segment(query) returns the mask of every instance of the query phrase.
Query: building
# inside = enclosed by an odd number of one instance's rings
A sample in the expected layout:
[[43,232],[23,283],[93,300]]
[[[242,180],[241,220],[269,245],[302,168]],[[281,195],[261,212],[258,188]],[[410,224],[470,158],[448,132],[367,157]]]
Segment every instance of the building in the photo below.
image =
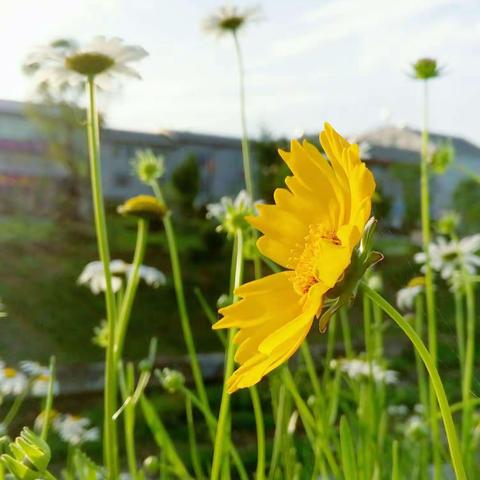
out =
[[[407,127],[384,126],[356,136],[353,140],[359,143],[366,159],[374,172],[381,192],[391,199],[390,222],[393,227],[401,227],[407,214],[408,202],[415,201],[417,205],[411,204],[419,212],[418,199],[408,198],[410,194],[407,190],[406,181],[414,181],[412,192],[419,193],[419,170],[422,141],[421,131]],[[455,152],[455,162],[444,175],[437,175],[432,172],[430,186],[432,213],[435,218],[443,211],[452,207],[454,203],[454,194],[460,183],[469,178],[468,171],[480,176],[480,148],[471,142],[456,136],[449,136],[432,133],[429,137],[429,152],[433,153],[439,146],[448,143],[452,146]],[[410,175],[406,174],[410,168]],[[403,182],[401,177],[403,171]]]
[[[201,181],[198,203],[203,203],[217,199],[224,195],[238,192],[243,184],[241,141],[237,138],[184,132],[162,131],[155,133],[146,133],[103,128],[100,133],[104,196],[108,201],[118,202],[147,190],[132,174],[131,161],[138,149],[150,149],[156,154],[164,155],[167,179],[188,155],[194,155],[198,162]],[[31,106],[20,102],[0,100],[0,185],[4,198],[2,210],[9,209],[7,204],[20,202],[28,209],[48,209],[55,195],[55,190],[47,186],[54,184],[61,187],[69,176],[68,167],[53,154],[52,143],[58,129],[53,128],[48,133],[41,129],[40,124],[33,116],[51,120],[56,114],[53,110],[42,106],[34,106],[35,112],[32,116]],[[61,133],[63,144],[68,144],[73,156],[80,157],[78,161],[85,172],[88,165],[83,118],[78,118],[70,132],[65,127]]]
[[[67,167],[70,156],[75,159],[79,175],[87,173],[88,161],[83,115],[58,121],[58,111],[37,105],[32,107],[20,102],[0,100],[0,193],[2,197],[0,213],[20,208],[37,213],[48,212],[58,203],[63,204],[65,199],[57,193],[70,185],[72,174]],[[240,138],[172,131],[160,131],[156,134],[103,128],[101,132],[102,163],[104,195],[108,201],[115,203],[148,190],[132,175],[131,161],[138,149],[149,149],[165,157],[167,179],[189,155],[193,155],[198,163],[201,182],[200,192],[196,200],[200,204],[218,200],[221,196],[236,194],[243,186],[243,168]],[[418,224],[419,161],[421,146],[421,132],[407,127],[384,126],[364,133],[352,139],[361,144],[364,157],[374,172],[380,195],[388,205],[388,215],[384,214],[390,226],[406,230]],[[437,215],[445,208],[451,207],[455,190],[468,176],[464,171],[471,171],[480,174],[480,147],[460,137],[430,134],[429,150],[433,152],[442,143],[449,141],[455,150],[455,166],[445,175],[432,175],[431,186],[433,214]],[[59,160],[58,143],[69,153]],[[87,202],[90,196],[84,193],[81,197]],[[44,126],[50,123],[50,129],[46,132]]]

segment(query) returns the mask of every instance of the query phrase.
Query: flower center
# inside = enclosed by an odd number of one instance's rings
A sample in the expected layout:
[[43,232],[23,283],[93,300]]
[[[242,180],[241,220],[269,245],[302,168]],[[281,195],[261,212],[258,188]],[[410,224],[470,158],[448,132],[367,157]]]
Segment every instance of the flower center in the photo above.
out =
[[79,53],[65,58],[65,66],[69,69],[86,76],[96,75],[102,73],[112,67],[115,63],[114,59],[104,54],[92,52],[87,52],[85,53]]
[[9,378],[13,378],[17,376],[17,372],[15,369],[8,367],[6,368],[5,368],[3,372],[5,376],[5,377]]
[[340,245],[341,243],[335,232],[324,227],[326,226],[317,224],[318,225],[310,225],[308,234],[306,235],[304,245],[298,248],[292,255],[288,263],[294,266],[294,270],[293,285],[295,290],[301,295],[308,293],[309,289],[318,282],[318,275],[319,255],[322,251],[321,246],[322,242],[328,241],[336,245]]

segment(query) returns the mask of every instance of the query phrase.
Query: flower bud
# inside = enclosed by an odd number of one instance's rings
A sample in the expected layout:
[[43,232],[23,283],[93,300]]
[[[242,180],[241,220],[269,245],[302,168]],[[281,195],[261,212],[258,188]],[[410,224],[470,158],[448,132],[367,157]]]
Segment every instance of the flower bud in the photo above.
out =
[[222,294],[217,300],[217,306],[219,309],[222,308],[226,307],[232,304],[233,303],[233,299],[231,295],[226,294]]
[[124,216],[129,216],[143,219],[153,221],[163,218],[166,213],[166,209],[165,205],[159,202],[155,197],[148,195],[139,195],[134,197],[133,197],[126,201],[121,205],[117,209],[120,214]]
[[461,220],[460,213],[453,211],[448,211],[443,213],[437,221],[436,225],[436,229],[438,233],[444,235],[451,236],[455,234],[457,230]]
[[132,162],[133,171],[140,181],[148,185],[151,184],[163,176],[165,169],[165,164],[164,157],[155,155],[151,150],[143,150],[136,152],[136,158]]
[[144,459],[143,465],[143,469],[147,475],[152,475],[152,476],[158,473],[160,466],[160,462],[157,456],[152,455]]
[[25,480],[36,480],[39,478],[43,478],[43,474],[46,470],[51,458],[51,453],[48,444],[32,431],[25,427],[22,431],[20,436],[14,442],[10,444],[10,449],[14,456],[5,454],[1,456],[1,461],[6,468],[18,479]]
[[164,368],[160,373],[159,378],[162,385],[169,393],[175,393],[180,387],[184,385],[185,381],[184,375],[179,371],[167,368]]
[[424,80],[426,80],[440,76],[441,69],[439,68],[435,59],[427,58],[422,58],[412,65],[414,71],[413,74],[414,78]]
[[438,146],[433,153],[430,160],[431,166],[433,171],[437,174],[444,174],[450,165],[454,162],[455,158],[455,150],[451,141],[450,142],[446,142]]

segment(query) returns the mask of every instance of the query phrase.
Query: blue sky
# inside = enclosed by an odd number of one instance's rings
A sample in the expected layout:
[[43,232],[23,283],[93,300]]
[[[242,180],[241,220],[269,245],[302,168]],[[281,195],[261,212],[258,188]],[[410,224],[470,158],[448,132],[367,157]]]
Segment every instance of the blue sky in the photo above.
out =
[[[274,134],[290,136],[302,131],[316,132],[326,120],[346,134],[356,134],[385,123],[419,126],[422,87],[406,76],[410,63],[423,56],[432,56],[446,66],[445,76],[431,83],[431,128],[437,131],[464,136],[480,144],[480,3],[476,0],[405,0],[401,1],[371,0],[264,0],[253,4],[260,6],[263,19],[251,25],[242,33],[241,40],[245,58],[249,130],[253,136],[266,129]],[[218,39],[204,32],[202,26],[203,19],[223,2],[212,0],[41,0],[2,0],[0,7],[2,22],[0,41],[7,56],[2,63],[0,98],[26,100],[31,93],[31,84],[20,72],[21,61],[32,48],[58,37],[68,36],[85,41],[98,34],[121,37],[128,42],[143,45],[151,55],[137,66],[143,77],[143,81],[127,80],[119,91],[104,98],[103,105],[108,123],[115,127],[156,132],[162,128],[233,135],[240,132],[237,95],[237,74],[233,46],[230,38]],[[250,1],[237,1],[239,6],[252,6]]]

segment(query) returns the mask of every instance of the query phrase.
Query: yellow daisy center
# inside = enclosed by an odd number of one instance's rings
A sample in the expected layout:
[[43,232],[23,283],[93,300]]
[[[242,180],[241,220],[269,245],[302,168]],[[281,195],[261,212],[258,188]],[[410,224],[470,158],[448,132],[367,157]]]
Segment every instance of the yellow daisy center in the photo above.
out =
[[17,376],[17,372],[15,369],[8,367],[4,369],[4,373],[5,377],[9,378],[13,378]]
[[299,247],[291,256],[289,263],[294,266],[293,286],[297,292],[301,295],[308,293],[309,289],[319,281],[318,278],[319,255],[321,252],[321,242],[328,241],[336,245],[340,245],[341,243],[334,230],[326,229],[324,225],[317,224],[309,226],[309,233],[306,235],[304,245]]
[[115,62],[114,59],[109,56],[100,53],[92,52],[86,52],[84,53],[80,53],[70,56],[65,59],[65,66],[69,69],[81,74],[87,76],[100,74],[113,66]]

